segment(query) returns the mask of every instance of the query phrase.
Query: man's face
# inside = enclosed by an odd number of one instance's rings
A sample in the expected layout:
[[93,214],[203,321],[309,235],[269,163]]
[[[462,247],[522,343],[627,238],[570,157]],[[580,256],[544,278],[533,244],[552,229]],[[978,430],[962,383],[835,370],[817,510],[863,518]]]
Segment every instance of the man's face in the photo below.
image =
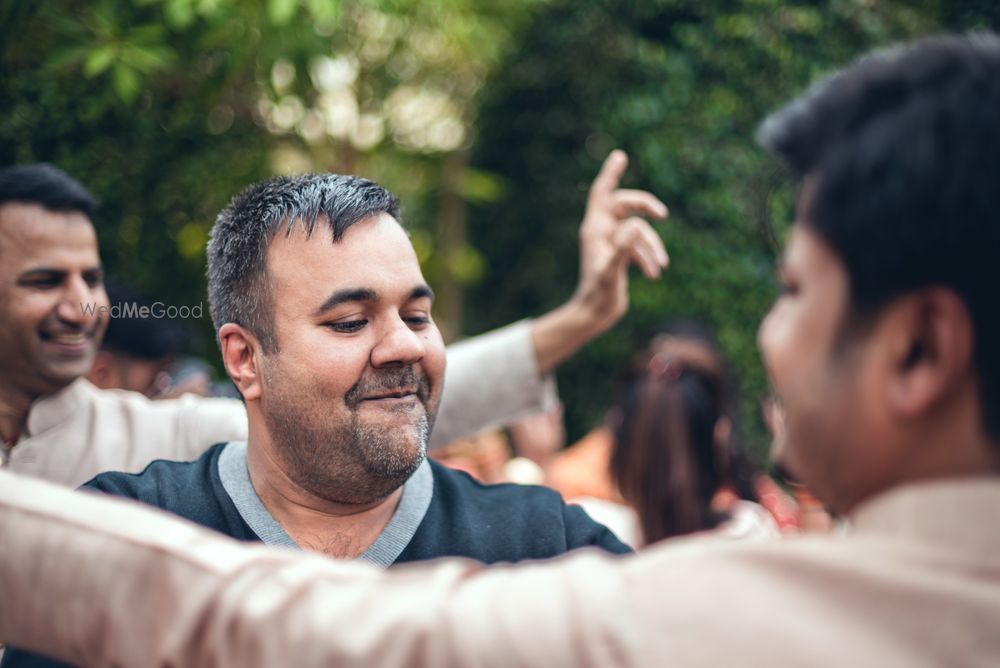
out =
[[322,221],[309,239],[299,224],[289,236],[279,233],[268,248],[267,262],[278,351],[263,356],[261,408],[270,437],[287,475],[301,487],[328,500],[344,503],[369,503],[388,496],[403,483],[422,462],[439,401],[445,363],[444,344],[431,318],[432,295],[424,280],[414,250],[399,223],[384,213],[355,224],[334,244]]
[[[59,390],[87,372],[98,349],[107,319],[96,311],[96,307],[108,306],[94,229],[87,217],[79,212],[53,212],[34,204],[8,203],[0,207],[0,324],[0,379],[18,391],[36,397]],[[82,305],[94,306],[95,310],[89,313]]]
[[866,361],[871,352],[864,340],[852,340],[837,346],[841,323],[849,303],[848,277],[842,263],[829,246],[807,227],[797,223],[793,228],[780,269],[783,292],[761,325],[758,335],[759,343],[772,384],[784,410],[784,420],[787,433],[771,456],[783,464],[835,511],[848,507],[869,485],[866,479],[873,471],[871,465],[878,453],[871,441],[872,412],[878,403]]

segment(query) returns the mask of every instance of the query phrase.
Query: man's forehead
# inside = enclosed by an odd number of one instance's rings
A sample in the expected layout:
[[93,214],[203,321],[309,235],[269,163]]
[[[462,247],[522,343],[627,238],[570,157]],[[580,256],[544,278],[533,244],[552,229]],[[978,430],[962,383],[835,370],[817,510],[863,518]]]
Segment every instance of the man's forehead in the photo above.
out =
[[36,204],[6,203],[0,207],[0,255],[5,255],[5,262],[32,263],[45,262],[47,258],[52,262],[66,261],[99,263],[96,233],[88,217],[80,212],[52,212]]
[[277,254],[288,252],[289,247],[297,247],[291,252],[304,252],[334,254],[357,253],[359,249],[355,248],[355,237],[373,235],[389,240],[397,241],[402,238],[412,250],[407,233],[396,219],[384,212],[378,212],[361,219],[345,228],[338,239],[334,240],[333,227],[322,214],[310,225],[305,219],[298,218],[280,223],[270,239],[265,253],[269,259]]
[[338,241],[332,241],[332,233],[324,220],[309,235],[301,224],[293,226],[287,235],[280,232],[268,247],[267,258],[269,276],[276,290],[310,291],[317,288],[324,292],[323,298],[334,288],[364,288],[383,293],[388,285],[408,290],[424,282],[415,252],[404,229],[389,214],[379,214],[364,219],[349,227]]

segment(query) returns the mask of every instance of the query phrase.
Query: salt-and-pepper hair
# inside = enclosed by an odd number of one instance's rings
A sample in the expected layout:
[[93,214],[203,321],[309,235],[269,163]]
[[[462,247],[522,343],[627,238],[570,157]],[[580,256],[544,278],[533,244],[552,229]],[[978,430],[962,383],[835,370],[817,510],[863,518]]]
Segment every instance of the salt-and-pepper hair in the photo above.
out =
[[207,250],[208,295],[211,315],[216,332],[226,323],[236,323],[252,332],[258,339],[266,352],[274,352],[278,347],[273,323],[272,285],[268,278],[266,259],[268,246],[278,233],[290,234],[296,225],[302,225],[310,237],[323,220],[335,244],[350,226],[374,215],[385,213],[399,221],[399,203],[397,198],[378,184],[360,177],[331,174],[308,174],[294,177],[281,177],[254,184],[237,195],[221,212],[212,228]]

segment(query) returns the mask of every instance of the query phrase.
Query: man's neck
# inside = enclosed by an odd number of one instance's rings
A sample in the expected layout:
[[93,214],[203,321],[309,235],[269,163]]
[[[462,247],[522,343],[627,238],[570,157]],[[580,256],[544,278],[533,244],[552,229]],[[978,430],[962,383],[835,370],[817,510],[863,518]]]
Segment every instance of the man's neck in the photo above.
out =
[[360,556],[375,542],[392,518],[402,496],[402,486],[385,498],[368,504],[337,503],[317,496],[294,483],[275,461],[272,450],[250,439],[247,450],[247,466],[254,489],[266,509],[300,547],[319,552],[335,558],[351,559]]
[[41,395],[25,392],[17,388],[6,386],[0,386],[0,438],[7,447],[13,445],[25,428],[32,403]]

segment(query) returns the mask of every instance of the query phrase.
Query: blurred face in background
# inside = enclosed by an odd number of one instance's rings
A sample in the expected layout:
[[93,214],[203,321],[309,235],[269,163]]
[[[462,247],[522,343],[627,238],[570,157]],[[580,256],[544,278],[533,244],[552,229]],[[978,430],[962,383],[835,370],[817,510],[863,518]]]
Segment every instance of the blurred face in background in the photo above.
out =
[[775,453],[780,463],[835,511],[849,507],[868,488],[879,449],[870,427],[878,404],[877,385],[869,376],[874,366],[867,363],[872,351],[860,334],[843,340],[842,324],[849,307],[848,275],[842,262],[825,242],[802,223],[794,225],[780,268],[781,294],[763,322],[757,336],[770,379],[784,412],[785,439]]
[[57,391],[87,373],[98,350],[107,318],[96,310],[108,304],[94,228],[86,216],[78,212],[52,212],[36,204],[8,203],[0,206],[0,364],[0,382],[32,398]]

